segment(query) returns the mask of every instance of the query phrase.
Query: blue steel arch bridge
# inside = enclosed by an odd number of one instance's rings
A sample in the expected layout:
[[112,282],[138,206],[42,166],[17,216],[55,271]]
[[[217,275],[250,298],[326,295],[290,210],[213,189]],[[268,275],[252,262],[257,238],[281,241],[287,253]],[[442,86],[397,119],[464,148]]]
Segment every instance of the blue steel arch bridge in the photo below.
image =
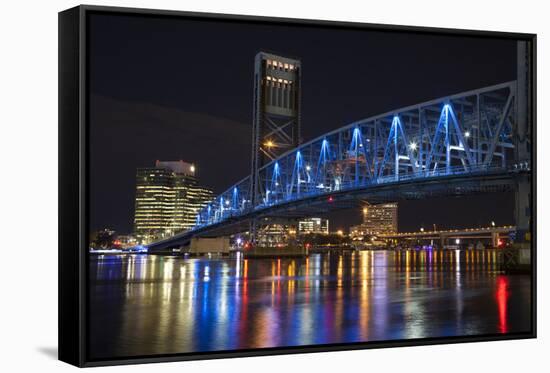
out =
[[198,213],[195,228],[149,245],[150,250],[159,250],[184,244],[195,236],[211,237],[247,231],[251,221],[272,221],[313,216],[337,209],[354,207],[367,201],[373,203],[453,195],[514,190],[517,178],[530,172],[529,157],[518,153],[518,114],[517,81],[512,81],[501,84],[439,98],[356,121],[318,137],[284,153],[258,170],[258,191],[253,193],[250,175],[235,183]]

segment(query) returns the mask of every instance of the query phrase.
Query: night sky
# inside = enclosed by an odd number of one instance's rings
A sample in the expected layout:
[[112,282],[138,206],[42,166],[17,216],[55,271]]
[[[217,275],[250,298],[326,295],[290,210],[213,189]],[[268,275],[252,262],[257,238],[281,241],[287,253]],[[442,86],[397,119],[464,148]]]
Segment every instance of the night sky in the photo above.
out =
[[[261,50],[297,57],[302,60],[302,139],[306,141],[356,120],[435,98],[516,79],[516,41],[507,40],[405,33],[346,30],[337,28],[303,27],[240,22],[228,22],[98,14],[90,17],[89,61],[90,107],[90,230],[109,227],[120,233],[131,233],[133,223],[136,168],[153,166],[156,160],[183,160],[197,164],[200,183],[221,192],[250,173],[254,55]],[[421,226],[430,227],[435,223],[440,227],[471,227],[488,224],[492,219],[498,224],[513,223],[513,195],[505,194],[399,202],[399,230],[416,230]],[[360,222],[360,211],[345,211],[331,214],[331,229],[344,228]]]

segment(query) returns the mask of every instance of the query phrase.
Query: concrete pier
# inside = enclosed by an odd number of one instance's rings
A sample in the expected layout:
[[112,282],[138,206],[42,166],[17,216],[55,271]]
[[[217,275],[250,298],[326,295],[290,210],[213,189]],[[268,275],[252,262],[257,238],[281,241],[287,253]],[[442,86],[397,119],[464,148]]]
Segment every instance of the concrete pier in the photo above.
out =
[[260,257],[303,257],[308,255],[308,251],[305,247],[301,246],[285,246],[283,247],[256,247],[243,251],[244,256],[245,258]]
[[201,255],[199,254],[215,253],[228,254],[230,250],[230,243],[228,237],[217,237],[215,238],[193,238],[192,237],[188,253]]

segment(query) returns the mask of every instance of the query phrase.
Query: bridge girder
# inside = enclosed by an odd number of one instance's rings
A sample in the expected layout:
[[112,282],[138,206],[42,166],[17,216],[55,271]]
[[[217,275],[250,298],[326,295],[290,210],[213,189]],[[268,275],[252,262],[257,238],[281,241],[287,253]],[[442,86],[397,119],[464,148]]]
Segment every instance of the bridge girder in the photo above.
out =
[[250,221],[262,222],[266,218],[270,224],[280,221],[297,220],[307,217],[321,215],[331,211],[362,206],[365,200],[374,203],[383,203],[411,199],[419,199],[443,196],[460,196],[483,193],[504,192],[513,190],[516,177],[522,176],[522,170],[511,173],[507,171],[493,171],[495,172],[464,175],[452,175],[445,177],[426,178],[421,181],[413,179],[407,179],[364,188],[359,187],[354,189],[342,190],[328,195],[309,196],[305,198],[269,206],[265,206],[260,209],[250,210],[245,214],[229,217],[209,225],[204,225],[193,230],[181,233],[173,237],[149,245],[150,251],[162,250],[168,247],[174,247],[181,246],[195,236],[202,237],[216,237],[248,232]]
[[519,167],[530,168],[527,164],[519,165],[515,160],[515,145],[513,139],[513,126],[517,122],[516,95],[516,82],[509,82],[498,85],[458,94],[399,109],[373,117],[360,120],[326,134],[286,152],[260,168],[254,180],[262,186],[254,189],[259,195],[251,196],[251,176],[244,178],[219,196],[207,207],[199,213],[197,227],[213,224],[228,218],[243,215],[255,210],[311,196],[320,196],[361,187],[366,188],[403,179],[419,179],[452,175],[507,170]]
[[198,214],[195,229],[181,235],[227,232],[226,228],[248,230],[248,222],[263,217],[297,218],[316,215],[339,208],[350,208],[363,199],[373,202],[393,201],[405,198],[424,198],[434,195],[455,195],[493,191],[510,190],[511,181],[530,172],[530,164],[525,159],[525,151],[517,152],[515,137],[518,122],[517,81],[512,81],[493,86],[440,98],[357,121],[323,135],[286,152],[260,168],[254,177],[245,177],[221,194]]

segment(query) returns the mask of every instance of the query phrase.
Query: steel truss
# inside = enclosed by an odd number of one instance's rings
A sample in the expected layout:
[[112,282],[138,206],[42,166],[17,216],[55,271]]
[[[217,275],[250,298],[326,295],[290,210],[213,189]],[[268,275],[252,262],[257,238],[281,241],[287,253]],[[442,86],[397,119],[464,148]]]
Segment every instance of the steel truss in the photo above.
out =
[[219,196],[198,214],[195,229],[214,224],[252,212],[289,202],[343,191],[369,187],[406,180],[474,174],[490,173],[496,170],[511,170],[530,166],[516,160],[514,149],[514,132],[517,119],[516,81],[441,98],[358,121],[328,133],[288,151],[259,169],[258,178],[258,193],[253,204],[250,194],[250,176],[241,180]]

